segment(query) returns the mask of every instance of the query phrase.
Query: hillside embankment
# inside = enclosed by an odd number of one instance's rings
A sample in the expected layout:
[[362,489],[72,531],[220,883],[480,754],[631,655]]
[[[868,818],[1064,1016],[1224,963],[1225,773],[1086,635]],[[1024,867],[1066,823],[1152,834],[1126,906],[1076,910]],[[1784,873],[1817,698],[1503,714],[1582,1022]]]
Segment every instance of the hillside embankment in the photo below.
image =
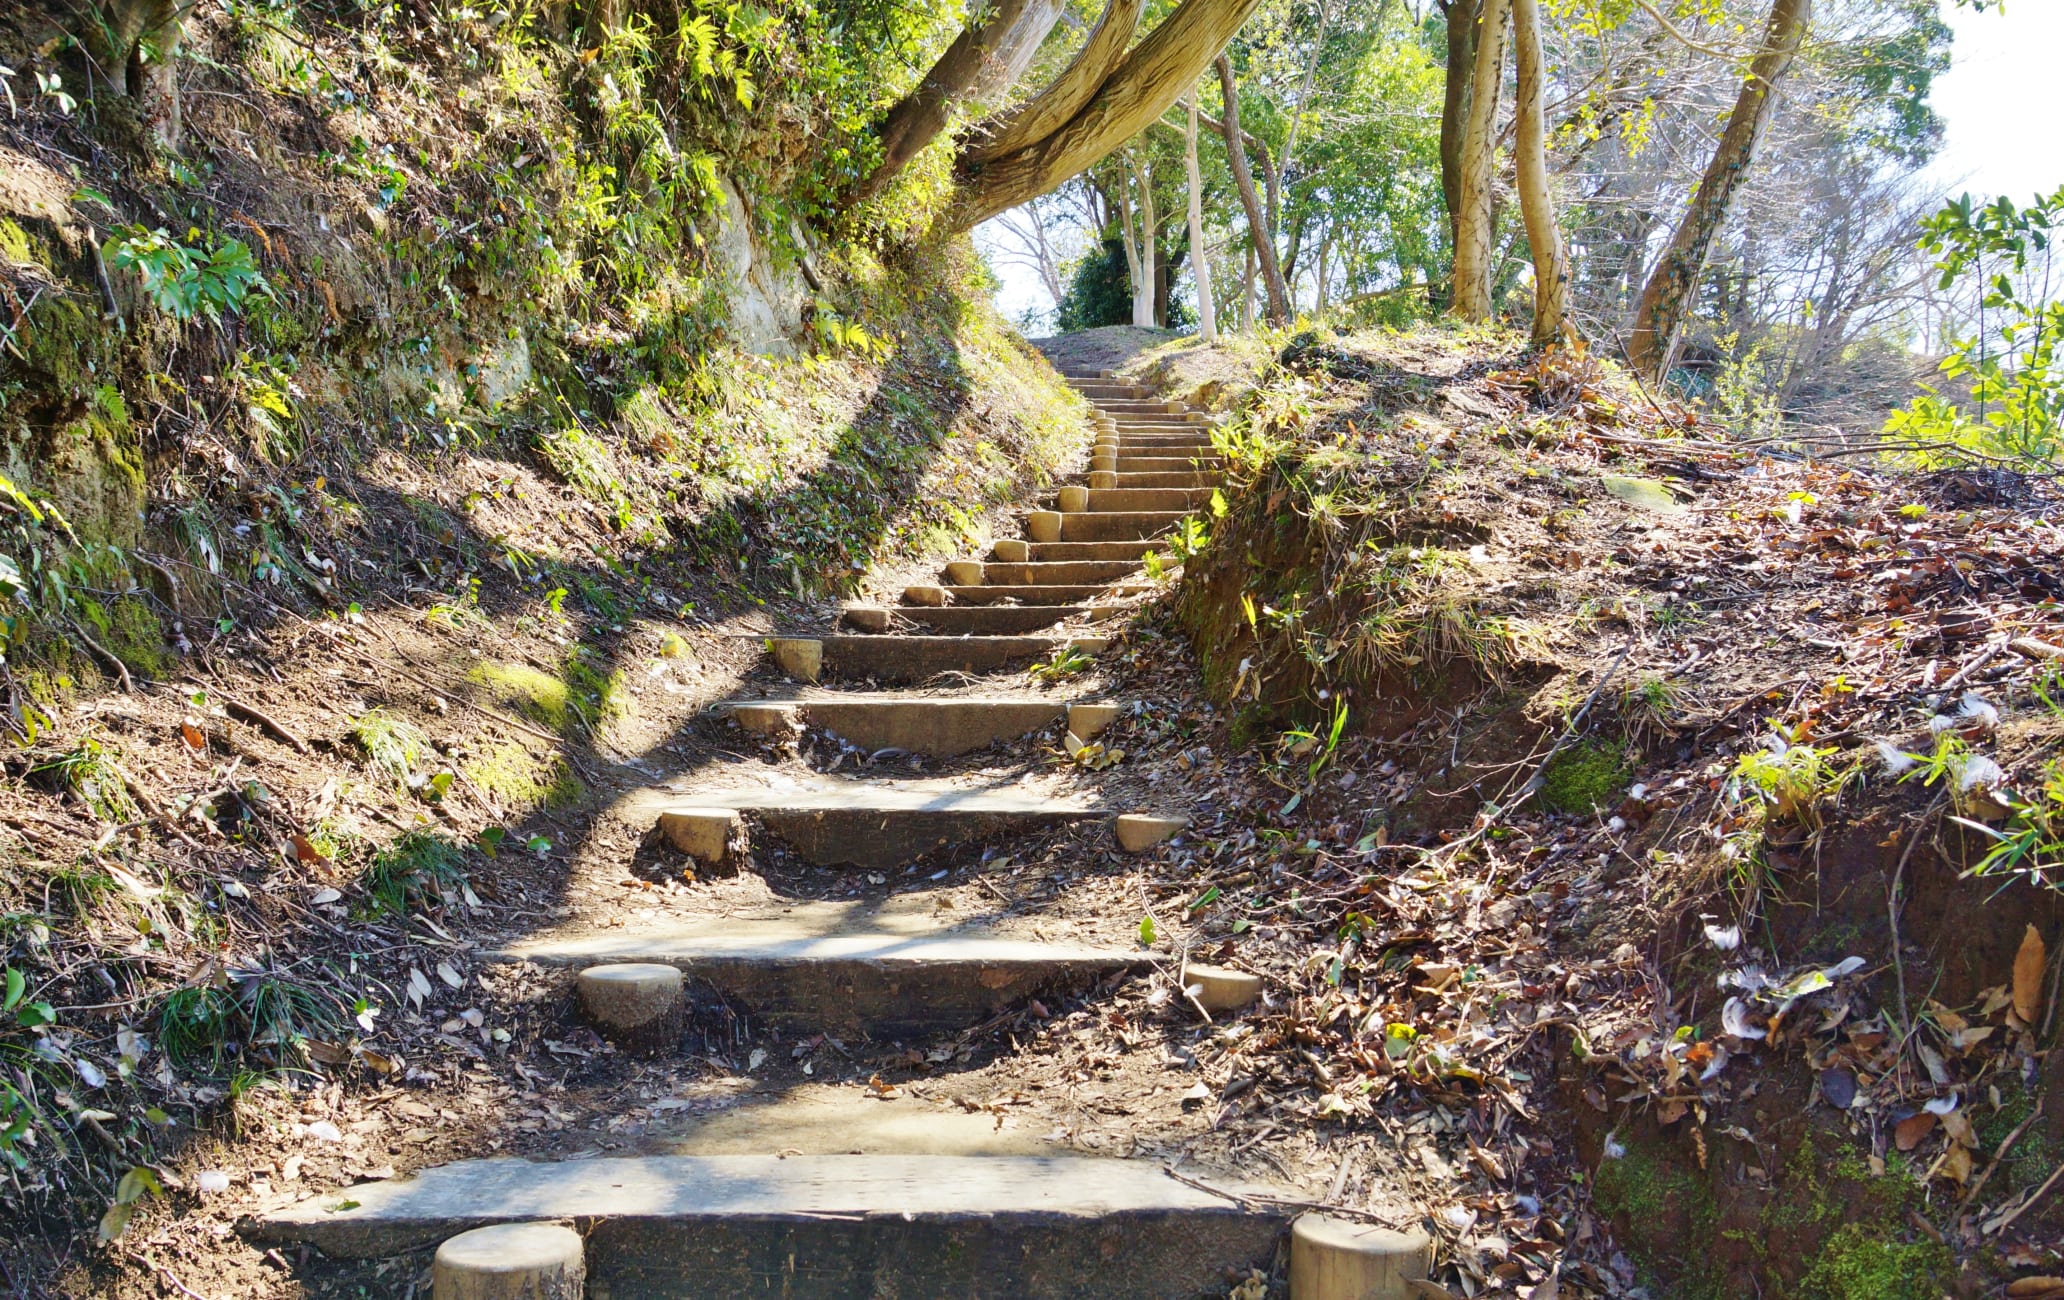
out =
[[2049,483],[1991,470],[1925,474],[1764,454],[1577,351],[1528,357],[1497,338],[1380,334],[1280,339],[1281,353],[1166,344],[1135,356],[1122,373],[1236,413],[1220,435],[1237,480],[1202,522],[1170,618],[1192,641],[1225,738],[1278,787],[1247,817],[1271,865],[1243,861],[1235,901],[1273,893],[1309,941],[1271,1082],[1318,1097],[1314,1115],[1368,1133],[1464,1132],[1425,1165],[1446,1188],[1459,1268],[1480,1285],[1529,1284],[1550,1257],[1595,1293],[1844,1297],[1982,1294],[2003,1276],[2056,1274],[2053,1174],[2064,1155],[2056,1048],[2064,659],[2056,499]]

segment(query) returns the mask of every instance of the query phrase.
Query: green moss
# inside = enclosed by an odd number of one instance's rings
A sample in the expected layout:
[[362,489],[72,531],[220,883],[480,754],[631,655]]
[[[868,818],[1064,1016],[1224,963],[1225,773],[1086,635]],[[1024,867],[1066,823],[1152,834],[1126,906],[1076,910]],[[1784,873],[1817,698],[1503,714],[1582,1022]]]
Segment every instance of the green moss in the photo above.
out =
[[1834,1231],[1799,1284],[1800,1300],[1932,1300],[1954,1289],[1955,1261],[1948,1248],[1932,1241],[1908,1242],[1894,1240],[1881,1224],[1849,1223]]
[[80,598],[76,603],[77,614],[89,627],[97,641],[132,671],[148,677],[159,678],[168,674],[175,662],[167,646],[162,623],[146,602],[137,597],[123,597],[106,606],[89,598]]
[[565,684],[572,707],[589,728],[597,728],[628,715],[629,707],[625,675],[621,670],[606,672],[589,662],[589,650],[576,646],[569,654],[563,669]]
[[568,686],[564,681],[522,663],[482,662],[469,671],[468,680],[484,688],[497,703],[513,708],[525,716],[557,733],[565,734],[573,716]]
[[476,786],[515,809],[564,809],[578,804],[588,791],[560,755],[539,756],[518,740],[501,743],[464,767],[464,773]]
[[1696,1175],[1671,1159],[1669,1155],[1635,1141],[1620,1158],[1603,1161],[1594,1179],[1595,1202],[1610,1218],[1645,1275],[1679,1278],[1674,1294],[1689,1300],[1718,1300],[1722,1280],[1692,1266],[1709,1252],[1719,1214],[1710,1190]]
[[[2048,1138],[2044,1124],[2034,1124],[2022,1133],[1994,1178],[2013,1186],[2028,1186],[2038,1183],[2064,1160],[2064,1147]],[[2011,1132],[2033,1113],[2034,1102],[2016,1077],[2001,1086],[2001,1104],[1976,1125],[1980,1151],[1995,1151]]]
[[1616,748],[1587,741],[1572,746],[1556,758],[1545,771],[1541,791],[1542,802],[1554,811],[1583,815],[1618,803],[1633,773],[1623,752]]
[[14,221],[0,217],[0,255],[20,265],[36,261],[32,251],[27,233]]

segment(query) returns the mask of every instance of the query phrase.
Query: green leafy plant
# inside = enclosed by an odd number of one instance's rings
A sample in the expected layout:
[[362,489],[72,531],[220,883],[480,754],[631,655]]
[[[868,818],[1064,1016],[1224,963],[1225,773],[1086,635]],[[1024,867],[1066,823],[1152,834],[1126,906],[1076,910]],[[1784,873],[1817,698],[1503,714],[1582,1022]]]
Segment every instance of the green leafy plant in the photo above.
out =
[[1737,761],[1730,787],[1736,797],[1753,796],[1765,809],[1766,823],[1793,825],[1816,834],[1824,826],[1824,809],[1857,772],[1856,766],[1834,763],[1835,747],[1804,744],[1797,734],[1775,725],[1768,745],[1744,755]]
[[1048,660],[1031,667],[1028,671],[1035,679],[1051,684],[1079,675],[1088,670],[1093,661],[1091,655],[1071,644],[1065,644],[1056,649]]
[[1935,256],[1942,290],[1970,280],[1978,295],[1978,321],[1974,333],[1954,341],[1941,369],[1945,376],[1966,383],[1976,413],[1929,388],[1905,409],[1892,413],[1885,427],[1891,437],[1912,447],[1917,457],[1933,464],[1967,455],[2054,471],[2064,457],[2064,323],[2064,301],[2055,297],[2051,267],[2053,228],[2064,221],[2064,187],[2024,208],[2003,197],[1982,205],[1965,194],[1925,221],[1919,247]]
[[[107,247],[110,265],[138,273],[145,292],[160,309],[182,322],[201,317],[219,323],[223,314],[237,312],[251,293],[270,294],[270,288],[247,246],[236,239],[220,239],[207,248],[173,239],[163,228],[154,230],[132,225]],[[188,240],[201,239],[199,230],[190,230]]]
[[1971,875],[2018,875],[2052,888],[2060,887],[2053,875],[2064,868],[2064,759],[2047,765],[2041,784],[2025,797],[2007,792],[2002,800],[2012,813],[2003,829],[1959,816],[1958,822],[1994,841],[1984,858],[1964,874]]

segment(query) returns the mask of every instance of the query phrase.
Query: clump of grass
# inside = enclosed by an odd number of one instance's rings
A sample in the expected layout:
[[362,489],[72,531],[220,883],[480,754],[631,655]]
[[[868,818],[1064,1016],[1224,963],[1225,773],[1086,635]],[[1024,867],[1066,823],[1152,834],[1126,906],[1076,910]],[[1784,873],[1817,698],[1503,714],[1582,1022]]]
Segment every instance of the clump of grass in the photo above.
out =
[[392,778],[399,787],[406,784],[420,761],[434,749],[430,736],[413,723],[379,709],[374,709],[361,716],[351,726],[351,736],[364,750],[373,769]]
[[1072,645],[1063,645],[1055,650],[1049,659],[1028,669],[1031,677],[1048,684],[1053,684],[1084,673],[1092,665],[1092,657],[1086,652]]
[[363,878],[372,912],[377,915],[401,915],[409,905],[430,901],[447,902],[459,896],[467,884],[463,854],[457,846],[437,835],[413,831],[374,857]]
[[1623,751],[1616,747],[1585,741],[1570,746],[1549,765],[1543,774],[1540,795],[1543,804],[1556,811],[1577,815],[1585,815],[1617,804],[1633,773]]
[[219,1068],[225,1051],[238,1031],[238,1008],[234,995],[226,988],[204,986],[174,990],[160,1003],[157,1019],[158,1040],[170,1059],[181,1068],[193,1069],[205,1058],[209,1069]]
[[52,758],[31,765],[29,774],[70,793],[103,821],[125,823],[140,820],[141,814],[119,767],[98,741],[86,737],[75,747]]
[[159,1003],[156,1016],[157,1039],[171,1060],[183,1069],[220,1073],[232,1060],[239,1075],[296,1067],[305,1061],[308,1041],[339,1037],[348,1023],[343,1000],[325,985],[327,971],[313,979],[279,967],[262,964],[230,970],[224,983],[173,990]]

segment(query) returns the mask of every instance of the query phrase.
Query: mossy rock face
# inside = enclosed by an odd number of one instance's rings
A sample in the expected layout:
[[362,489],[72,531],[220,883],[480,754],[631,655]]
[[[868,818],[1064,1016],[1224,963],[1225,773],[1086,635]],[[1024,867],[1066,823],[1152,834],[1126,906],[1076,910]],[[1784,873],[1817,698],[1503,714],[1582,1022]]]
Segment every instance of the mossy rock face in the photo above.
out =
[[[28,313],[16,336],[21,358],[10,358],[10,377],[18,379],[21,388],[0,398],[0,474],[56,506],[82,537],[129,546],[140,537],[145,496],[142,449],[122,397],[111,381],[121,337],[83,304],[70,297],[44,295]],[[11,231],[27,247],[18,225]],[[0,230],[0,243],[11,237]]]
[[163,626],[157,615],[143,599],[124,596],[106,605],[90,599],[80,599],[76,605],[77,613],[98,642],[133,672],[152,678],[162,678],[172,670],[175,661],[167,645]]
[[1543,775],[1541,798],[1544,805],[1555,811],[1576,815],[1584,815],[1619,804],[1633,773],[1624,753],[1617,748],[1586,741],[1570,746],[1549,765]]

